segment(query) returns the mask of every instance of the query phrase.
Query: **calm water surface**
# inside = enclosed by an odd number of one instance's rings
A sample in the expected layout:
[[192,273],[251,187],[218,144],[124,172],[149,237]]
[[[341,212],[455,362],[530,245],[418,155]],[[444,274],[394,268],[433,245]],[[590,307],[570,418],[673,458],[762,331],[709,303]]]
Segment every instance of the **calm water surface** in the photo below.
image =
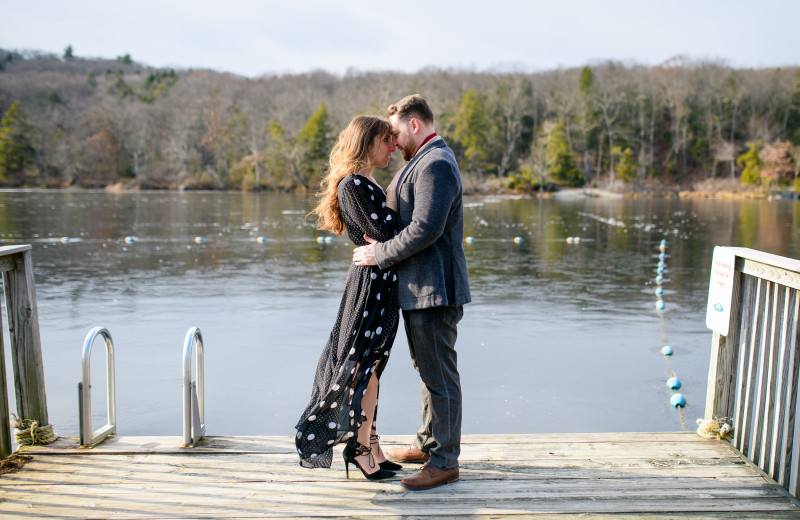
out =
[[[192,325],[201,328],[205,345],[206,421],[210,435],[290,434],[307,401],[318,356],[333,324],[353,246],[340,236],[329,244],[319,244],[313,223],[304,217],[310,200],[296,195],[231,193],[6,192],[0,192],[0,236],[5,244],[32,243],[50,420],[61,435],[77,436],[81,347],[88,330],[99,325],[109,328],[116,347],[118,433],[133,435],[181,435],[181,355],[185,333]],[[619,199],[542,200],[525,198],[467,197],[464,233],[476,240],[465,246],[474,297],[459,328],[458,352],[464,397],[464,433],[511,433],[687,430],[703,415],[711,337],[704,316],[712,251],[715,245],[744,246],[794,258],[800,257],[800,206],[790,201]],[[410,434],[420,425],[418,382],[401,328],[382,382],[379,421],[383,433]],[[104,354],[98,340],[93,358],[94,426],[104,423]],[[656,311],[654,290],[660,240],[667,239],[663,311]],[[681,411],[671,408],[665,380],[677,375],[689,405]],[[659,353],[664,343],[673,346],[676,355],[667,359]],[[579,244],[566,243],[574,235],[582,238]]]

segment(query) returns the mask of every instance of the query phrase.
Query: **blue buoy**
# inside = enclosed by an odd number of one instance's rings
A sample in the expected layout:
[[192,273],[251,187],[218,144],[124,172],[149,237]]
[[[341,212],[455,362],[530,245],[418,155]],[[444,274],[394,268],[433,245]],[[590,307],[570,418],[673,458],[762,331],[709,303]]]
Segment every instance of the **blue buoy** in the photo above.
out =
[[663,288],[661,287],[656,287],[654,291],[655,295],[658,296],[662,296],[663,294]]
[[518,236],[517,237],[513,237],[515,238],[513,239],[514,243],[519,244],[523,242],[523,238]]
[[256,239],[258,243],[266,243],[266,237],[262,236],[260,236],[256,238]]
[[194,242],[200,244],[200,243],[204,243],[205,239],[202,237],[195,237],[194,240]]
[[681,394],[677,393],[671,396],[670,400],[670,404],[674,407],[682,407],[686,405],[686,400]]
[[673,354],[673,350],[671,346],[666,345],[662,347],[661,352],[664,356],[670,356]]
[[678,379],[674,377],[670,377],[666,382],[667,387],[673,390],[677,390],[681,387],[681,383]]
[[464,239],[466,243],[470,243],[470,244],[475,242],[475,238],[470,236],[466,237],[464,238],[466,239]]
[[663,300],[657,300],[655,305],[657,310],[664,310],[665,306],[665,304]]

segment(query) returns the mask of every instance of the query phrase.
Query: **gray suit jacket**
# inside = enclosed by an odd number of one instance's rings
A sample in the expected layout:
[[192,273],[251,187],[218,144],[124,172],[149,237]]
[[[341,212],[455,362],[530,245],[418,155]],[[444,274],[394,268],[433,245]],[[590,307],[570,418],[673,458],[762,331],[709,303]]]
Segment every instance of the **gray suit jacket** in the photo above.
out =
[[398,277],[398,299],[400,307],[405,310],[444,306],[459,306],[471,301],[466,261],[463,248],[463,210],[461,178],[453,152],[439,136],[424,145],[406,166],[397,183],[398,212],[401,220],[401,232],[392,239],[375,245],[375,257],[381,269],[396,265]]

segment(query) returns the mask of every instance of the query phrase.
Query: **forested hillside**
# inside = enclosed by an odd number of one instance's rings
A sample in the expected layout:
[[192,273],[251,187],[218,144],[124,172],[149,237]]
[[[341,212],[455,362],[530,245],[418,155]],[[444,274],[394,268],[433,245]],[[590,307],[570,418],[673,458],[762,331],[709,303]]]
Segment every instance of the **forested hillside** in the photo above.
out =
[[[523,190],[588,184],[624,190],[646,189],[652,185],[690,187],[712,180],[759,187],[795,187],[800,169],[800,68],[743,70],[716,63],[675,59],[654,68],[605,61],[580,68],[528,73],[503,73],[426,69],[415,74],[353,71],[341,77],[320,71],[249,78],[206,70],[163,70],[140,65],[126,55],[112,60],[75,58],[68,46],[63,56],[0,50],[0,184],[4,186],[97,187],[116,185],[145,188],[315,190],[335,136],[355,113],[383,113],[387,104],[415,91],[428,98],[437,117],[437,128],[457,154],[468,190],[506,187]],[[382,178],[403,164],[398,153]]]

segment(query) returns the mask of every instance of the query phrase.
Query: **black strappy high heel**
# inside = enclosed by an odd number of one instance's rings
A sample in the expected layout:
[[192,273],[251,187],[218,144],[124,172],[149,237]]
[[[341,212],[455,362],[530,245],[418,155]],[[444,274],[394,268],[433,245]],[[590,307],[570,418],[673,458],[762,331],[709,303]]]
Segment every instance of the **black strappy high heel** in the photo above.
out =
[[[378,464],[381,468],[385,470],[396,471],[402,469],[402,465],[387,460]],[[373,445],[377,445],[379,441],[380,436],[374,433],[370,435],[370,450]],[[376,431],[374,427],[372,431]]]
[[345,464],[347,478],[349,479],[349,466],[351,463],[357,466],[367,480],[380,480],[394,477],[395,473],[381,467],[375,472],[370,474],[365,471],[355,459],[357,457],[363,455],[369,455],[370,467],[375,467],[374,459],[371,453],[371,448],[355,442],[354,446],[348,443],[345,447],[343,452],[343,456]]

